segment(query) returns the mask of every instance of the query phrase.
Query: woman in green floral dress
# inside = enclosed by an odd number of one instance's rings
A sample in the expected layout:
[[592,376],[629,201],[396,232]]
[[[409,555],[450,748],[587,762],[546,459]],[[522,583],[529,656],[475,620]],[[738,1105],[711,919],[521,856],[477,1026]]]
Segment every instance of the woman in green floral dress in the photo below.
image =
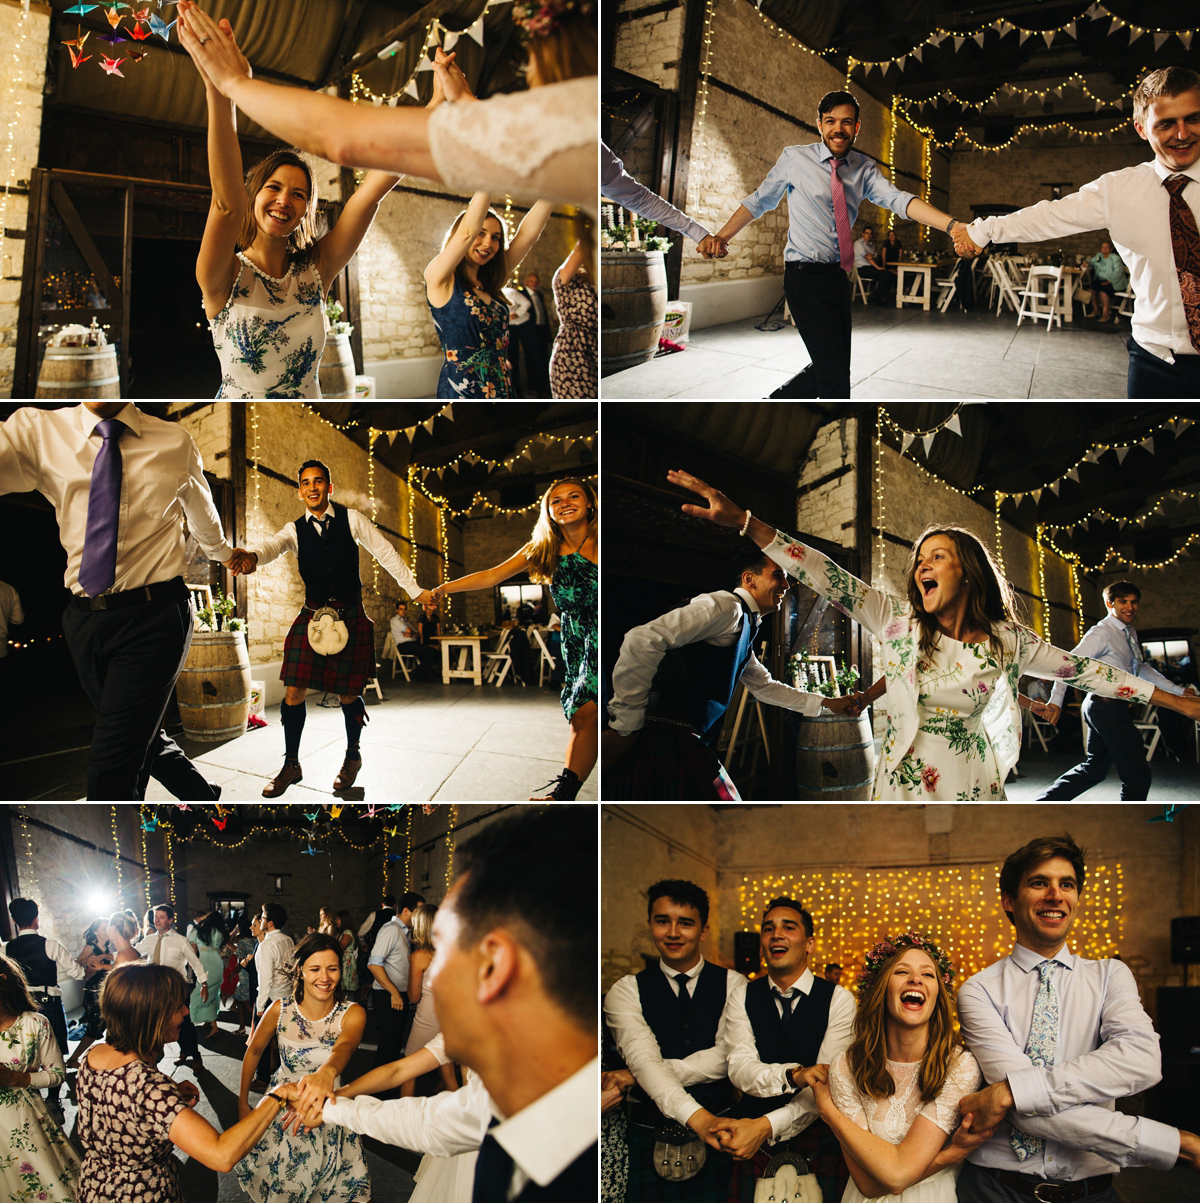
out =
[[684,511],[745,532],[773,561],[873,634],[881,647],[889,701],[887,723],[871,798],[890,801],[1004,800],[1004,782],[1019,753],[1018,679],[1023,675],[1068,682],[1080,689],[1116,699],[1150,701],[1200,720],[1200,698],[1176,697],[1107,664],[1074,655],[1050,645],[1015,620],[1011,590],[985,546],[970,532],[954,526],[931,527],[914,542],[904,597],[873,589],[819,552],[769,527],[707,484],[685,472],[672,471],[667,480],[700,495],[707,505],[684,505]]
[[529,543],[502,564],[445,583],[430,592],[435,596],[493,587],[525,570],[532,581],[549,585],[562,620],[561,642],[565,673],[561,702],[570,726],[563,772],[532,800],[573,800],[596,763],[598,731],[598,508],[594,488],[582,479],[567,478],[552,485],[541,498],[540,513]]
[[48,1021],[39,1013],[20,968],[12,961],[0,955],[0,1197],[8,1203],[74,1203],[80,1159],[57,1123],[49,1114],[39,1089],[61,1085],[65,1076],[63,1059]]

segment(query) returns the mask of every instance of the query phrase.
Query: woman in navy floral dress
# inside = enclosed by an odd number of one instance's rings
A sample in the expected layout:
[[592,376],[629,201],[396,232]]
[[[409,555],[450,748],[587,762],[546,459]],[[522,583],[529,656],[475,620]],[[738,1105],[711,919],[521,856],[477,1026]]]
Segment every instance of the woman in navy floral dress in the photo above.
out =
[[511,242],[506,246],[504,222],[489,207],[489,193],[476,192],[468,206],[455,219],[445,237],[441,251],[424,270],[427,299],[445,356],[437,387],[437,398],[511,398],[513,394],[507,357],[509,308],[500,290],[540,235],[553,211],[552,203],[540,201],[529,211]]
[[447,582],[430,592],[435,596],[493,587],[525,570],[532,581],[549,585],[562,622],[562,652],[566,675],[560,701],[570,726],[563,772],[544,788],[550,790],[529,800],[573,800],[596,763],[598,731],[597,686],[598,656],[598,509],[594,487],[582,480],[568,477],[549,488],[541,499],[540,514],[529,543],[500,565]]

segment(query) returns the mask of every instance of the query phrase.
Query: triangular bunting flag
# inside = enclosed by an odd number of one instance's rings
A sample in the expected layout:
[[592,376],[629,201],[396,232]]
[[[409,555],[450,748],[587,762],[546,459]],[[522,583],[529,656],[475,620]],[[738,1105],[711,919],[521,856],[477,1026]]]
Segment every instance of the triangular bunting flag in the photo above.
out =
[[1184,31],[1177,34],[1186,49],[1190,51],[1193,35],[1193,31]]
[[1154,441],[1153,434],[1144,439],[1143,439],[1139,445],[1144,449],[1154,454]]
[[383,105],[384,99],[383,97],[376,95],[371,97],[372,103],[374,107],[380,107]]
[[1161,49],[1162,45],[1168,40],[1171,35],[1168,33],[1156,33],[1154,35],[1154,41],[1155,51]]
[[432,433],[433,428],[436,417],[436,414],[422,423],[427,432]]
[[398,96],[392,96],[388,98],[387,103],[388,107],[396,108],[399,98]]
[[1059,496],[1059,491],[1061,484],[1061,480],[1055,480],[1049,487],[1056,497]]
[[453,421],[453,404],[449,402],[442,412],[442,415],[448,420]]
[[1052,46],[1056,31],[1052,30],[1046,30],[1048,31],[1043,31],[1041,35],[1047,47]]
[[450,31],[446,31],[444,37],[443,48],[447,53],[453,48],[461,36],[458,32]]
[[916,437],[914,434],[908,432],[904,432],[902,438],[902,455],[907,452],[909,447],[914,441]]
[[484,19],[482,15],[464,32],[464,35],[476,41],[478,45],[483,46],[484,38]]
[[962,36],[958,35],[953,35],[953,38],[955,51],[959,50],[966,39]]
[[421,58],[415,72],[431,71],[433,70],[431,62],[428,57],[422,54]]
[[1041,494],[1042,496],[1043,489],[1040,488],[1033,491],[1031,495],[1034,497],[1035,503],[1040,502]]
[[1118,463],[1123,465],[1124,460],[1128,453],[1129,449],[1128,447],[1119,447],[1115,449],[1118,461]]
[[985,31],[982,30],[973,35],[973,39],[981,48],[984,46],[985,36]]
[[1076,39],[1076,23],[1072,20],[1064,27],[1065,31],[1072,39]]
[[959,417],[959,413],[954,413],[947,421],[944,428],[954,433],[962,438],[962,434]]
[[414,78],[410,79],[403,90],[405,94],[412,96],[415,99],[419,99],[419,92]]
[[1182,434],[1194,424],[1191,419],[1183,418],[1178,421],[1177,434]]
[[1032,36],[1030,32],[1023,29],[1019,29],[1019,45],[1023,45],[1025,40]]
[[411,444],[415,435],[417,429],[416,425],[411,427],[407,428],[403,432],[408,442]]
[[935,431],[922,436],[922,440],[926,457],[928,457],[932,446],[936,438],[937,431]]
[[922,61],[922,56],[924,48],[923,46],[919,46],[909,53],[918,61]]

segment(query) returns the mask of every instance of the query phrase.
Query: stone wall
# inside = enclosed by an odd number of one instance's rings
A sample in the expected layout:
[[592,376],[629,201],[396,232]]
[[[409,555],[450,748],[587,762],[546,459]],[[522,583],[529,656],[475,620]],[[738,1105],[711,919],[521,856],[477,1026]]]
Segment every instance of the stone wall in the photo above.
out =
[[224,480],[232,480],[231,437],[231,402],[212,402],[193,409],[193,403],[172,403],[171,410],[196,443],[205,470]]
[[[463,534],[463,573],[473,573],[498,565],[519,551],[528,541],[537,517],[537,511],[533,510],[526,514],[498,515],[465,520]],[[461,621],[474,625],[491,625],[495,620],[494,594],[492,590],[479,590],[455,596],[463,606]]]
[[[1110,582],[1125,580],[1133,582],[1141,591],[1139,611],[1134,624],[1139,630],[1160,627],[1189,627],[1200,631],[1200,561],[1185,556],[1163,569],[1126,569],[1099,574],[1097,578],[1098,591]],[[1103,617],[1105,610],[1098,594],[1098,616]],[[1200,640],[1193,637],[1194,644],[1200,644]]]
[[849,416],[820,428],[800,469],[798,482],[800,493],[797,499],[797,529],[808,535],[825,539],[845,547],[856,547],[855,533],[857,472],[855,467],[860,424]]
[[[38,162],[45,66],[49,31],[49,5],[32,3],[26,15],[19,4],[0,3],[0,43],[5,53],[5,88],[0,94],[0,396],[11,397],[16,351],[19,301],[25,246],[23,236],[27,222],[27,195],[3,191],[5,185],[24,188]],[[10,230],[18,236],[7,237]]]
[[[1070,181],[1063,191],[1064,196],[1103,174],[1141,163],[1150,158],[1146,142],[1110,143],[1103,140],[1084,146],[1045,147],[1021,143],[997,153],[956,150],[952,156],[950,174],[950,210],[964,220],[972,219],[972,204],[1002,204],[1023,207],[1051,198],[1047,181]],[[1075,255],[1089,256],[1098,252],[1101,239],[1108,234],[1104,230],[1018,246],[1021,252],[1038,258],[1060,248],[1073,260]]]
[[[618,67],[673,92],[678,88],[678,69],[682,49],[684,2],[680,0],[675,6],[664,12],[658,4],[650,5],[644,0],[620,0],[616,8],[619,13],[614,61]],[[655,10],[640,16],[640,10],[649,8]],[[627,168],[633,170],[628,161]]]

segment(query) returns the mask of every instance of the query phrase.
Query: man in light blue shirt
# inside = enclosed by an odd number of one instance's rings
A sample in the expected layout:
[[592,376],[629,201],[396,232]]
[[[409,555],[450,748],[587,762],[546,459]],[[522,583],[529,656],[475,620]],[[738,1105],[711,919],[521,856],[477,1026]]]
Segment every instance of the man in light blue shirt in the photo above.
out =
[[[1083,717],[1089,729],[1087,759],[1054,782],[1037,800],[1070,800],[1103,781],[1114,764],[1122,781],[1121,800],[1146,800],[1151,782],[1151,772],[1141,734],[1136,728],[1130,703],[1089,694],[1083,704]],[[1099,660],[1149,681],[1164,691],[1179,696],[1196,693],[1192,687],[1183,688],[1163,676],[1142,658],[1140,641],[1132,622],[1139,607],[1140,589],[1128,580],[1108,584],[1102,594],[1109,614],[1086,633],[1072,654]],[[1060,680],[1054,685],[1044,717],[1052,723],[1058,723],[1067,685]]]
[[990,1085],[960,1100],[960,1113],[972,1115],[971,1132],[996,1131],[967,1157],[957,1182],[958,1203],[1075,1203],[1119,1203],[1111,1178],[1120,1168],[1142,1165],[1169,1171],[1180,1160],[1200,1170],[1200,1137],[1156,1121],[1115,1111],[1115,1101],[1151,1087],[1162,1077],[1159,1038],[1140,1003],[1136,981],[1128,967],[1118,959],[1086,960],[1065,948],[1085,881],[1084,852],[1068,834],[1035,839],[1008,857],[1000,874],[1001,903],[1016,931],[1013,953],[964,982],[956,1001],[963,1038]]
[[424,897],[411,891],[401,898],[397,912],[379,931],[368,961],[368,969],[374,980],[371,993],[372,1007],[379,1031],[375,1068],[401,1058],[412,1020],[412,1012],[406,996],[409,977],[410,927],[413,910],[424,903]]
[[723,257],[732,238],[747,225],[788,197],[789,232],[785,253],[784,288],[789,310],[813,362],[770,396],[792,398],[845,398],[849,396],[851,344],[850,292],[848,275],[853,264],[852,227],[863,199],[949,233],[959,222],[920,199],[891,185],[868,156],[851,149],[860,128],[858,100],[847,91],[834,91],[823,97],[818,106],[819,143],[786,147],[760,187],[746,199],[718,233],[699,247],[706,257]]

